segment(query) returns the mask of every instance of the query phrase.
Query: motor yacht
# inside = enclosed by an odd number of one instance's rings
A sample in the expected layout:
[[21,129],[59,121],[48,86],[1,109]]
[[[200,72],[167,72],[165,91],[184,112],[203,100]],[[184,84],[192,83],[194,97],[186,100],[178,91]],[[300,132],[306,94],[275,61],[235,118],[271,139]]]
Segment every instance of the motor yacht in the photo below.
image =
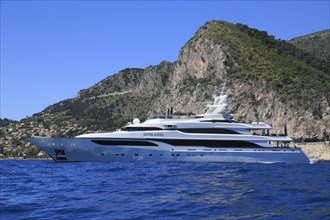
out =
[[28,138],[28,140],[34,144],[56,161],[75,161],[79,162],[86,161],[100,161],[117,162],[142,161],[187,162],[238,162],[261,163],[298,163],[305,164],[311,162],[301,148],[295,147],[291,138],[287,136],[280,136],[268,135],[271,128],[268,124],[262,122],[244,123],[239,123],[233,120],[232,116],[228,111],[228,97],[226,94],[224,84],[219,95],[215,95],[212,103],[207,104],[207,111],[203,114],[197,115],[193,118],[180,119],[175,117],[170,113],[163,116],[150,116],[145,122],[141,123],[139,119],[135,119],[130,123],[114,132],[94,133],[84,134],[71,138],[59,138],[37,137]]

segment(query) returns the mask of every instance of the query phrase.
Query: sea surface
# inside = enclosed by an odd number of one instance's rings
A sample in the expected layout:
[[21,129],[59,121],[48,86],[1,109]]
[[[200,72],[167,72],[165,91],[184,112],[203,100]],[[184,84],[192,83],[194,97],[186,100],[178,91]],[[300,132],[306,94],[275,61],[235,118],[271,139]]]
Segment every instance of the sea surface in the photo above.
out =
[[0,220],[15,219],[148,219],[325,219],[330,220],[330,162],[320,162],[310,165],[262,164],[228,163],[147,163],[143,162],[113,163],[60,163],[47,160],[5,160],[0,162],[1,187]]

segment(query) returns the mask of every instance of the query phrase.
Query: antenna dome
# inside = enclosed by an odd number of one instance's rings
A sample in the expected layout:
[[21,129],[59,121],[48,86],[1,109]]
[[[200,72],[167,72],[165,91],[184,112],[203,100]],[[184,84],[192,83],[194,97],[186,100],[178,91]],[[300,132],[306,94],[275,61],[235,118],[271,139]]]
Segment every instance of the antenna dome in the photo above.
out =
[[136,117],[133,121],[133,124],[140,124],[140,120],[137,118]]

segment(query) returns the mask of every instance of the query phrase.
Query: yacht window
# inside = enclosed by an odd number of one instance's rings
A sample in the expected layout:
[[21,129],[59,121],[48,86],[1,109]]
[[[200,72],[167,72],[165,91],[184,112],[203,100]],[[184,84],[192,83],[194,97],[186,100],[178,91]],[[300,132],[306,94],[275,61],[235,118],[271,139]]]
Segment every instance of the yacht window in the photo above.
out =
[[152,131],[159,130],[163,130],[163,129],[156,127],[124,127],[120,130],[125,131]]
[[231,123],[231,121],[229,120],[223,120],[217,119],[214,119],[210,120],[204,120],[199,122],[212,122],[213,123],[218,122],[222,122]]
[[175,125],[164,125],[164,130],[177,130],[177,126]]
[[[174,146],[203,146],[213,148],[261,148],[263,147],[259,145],[251,142],[245,141],[232,141],[212,140],[192,139],[155,139],[155,141],[158,141],[173,145]],[[193,149],[189,149],[187,150],[191,150]]]
[[219,134],[240,134],[240,133],[229,129],[219,128],[183,128],[178,130],[185,133],[202,133]]
[[111,139],[113,140],[90,140],[93,142],[97,144],[104,145],[122,146],[158,146],[157,144],[150,142],[146,141],[132,140],[126,140],[128,139],[122,140],[115,140]]

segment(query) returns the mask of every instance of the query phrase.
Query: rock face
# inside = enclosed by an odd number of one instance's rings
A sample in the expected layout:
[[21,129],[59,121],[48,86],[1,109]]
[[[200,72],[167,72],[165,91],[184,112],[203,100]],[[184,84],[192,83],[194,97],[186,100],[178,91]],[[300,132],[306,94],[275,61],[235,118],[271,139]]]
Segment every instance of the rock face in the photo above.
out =
[[175,112],[188,112],[197,114],[204,113],[207,100],[212,102],[212,95],[218,93],[221,83],[226,80],[229,98],[229,110],[233,113],[236,120],[248,122],[253,121],[264,121],[273,127],[273,133],[279,134],[284,133],[284,126],[288,127],[288,135],[298,140],[307,139],[330,139],[330,76],[322,70],[322,66],[313,65],[307,62],[303,56],[295,52],[295,47],[285,42],[276,40],[265,32],[252,29],[240,24],[235,25],[222,21],[213,21],[205,24],[196,33],[182,48],[177,59],[174,63],[163,61],[158,65],[148,67],[144,69],[126,69],[101,81],[92,87],[80,91],[75,99],[68,99],[48,107],[43,111],[21,121],[12,123],[0,128],[0,142],[1,150],[7,155],[18,155],[22,152],[36,157],[39,151],[31,149],[30,144],[24,141],[23,137],[36,135],[53,136],[72,136],[90,131],[113,130],[138,117],[143,120],[150,114],[166,114],[167,109],[173,107]]
[[308,143],[300,144],[300,145],[306,154],[309,158],[319,160],[330,161],[330,142],[328,141],[326,142],[320,142],[314,143],[316,142]]

